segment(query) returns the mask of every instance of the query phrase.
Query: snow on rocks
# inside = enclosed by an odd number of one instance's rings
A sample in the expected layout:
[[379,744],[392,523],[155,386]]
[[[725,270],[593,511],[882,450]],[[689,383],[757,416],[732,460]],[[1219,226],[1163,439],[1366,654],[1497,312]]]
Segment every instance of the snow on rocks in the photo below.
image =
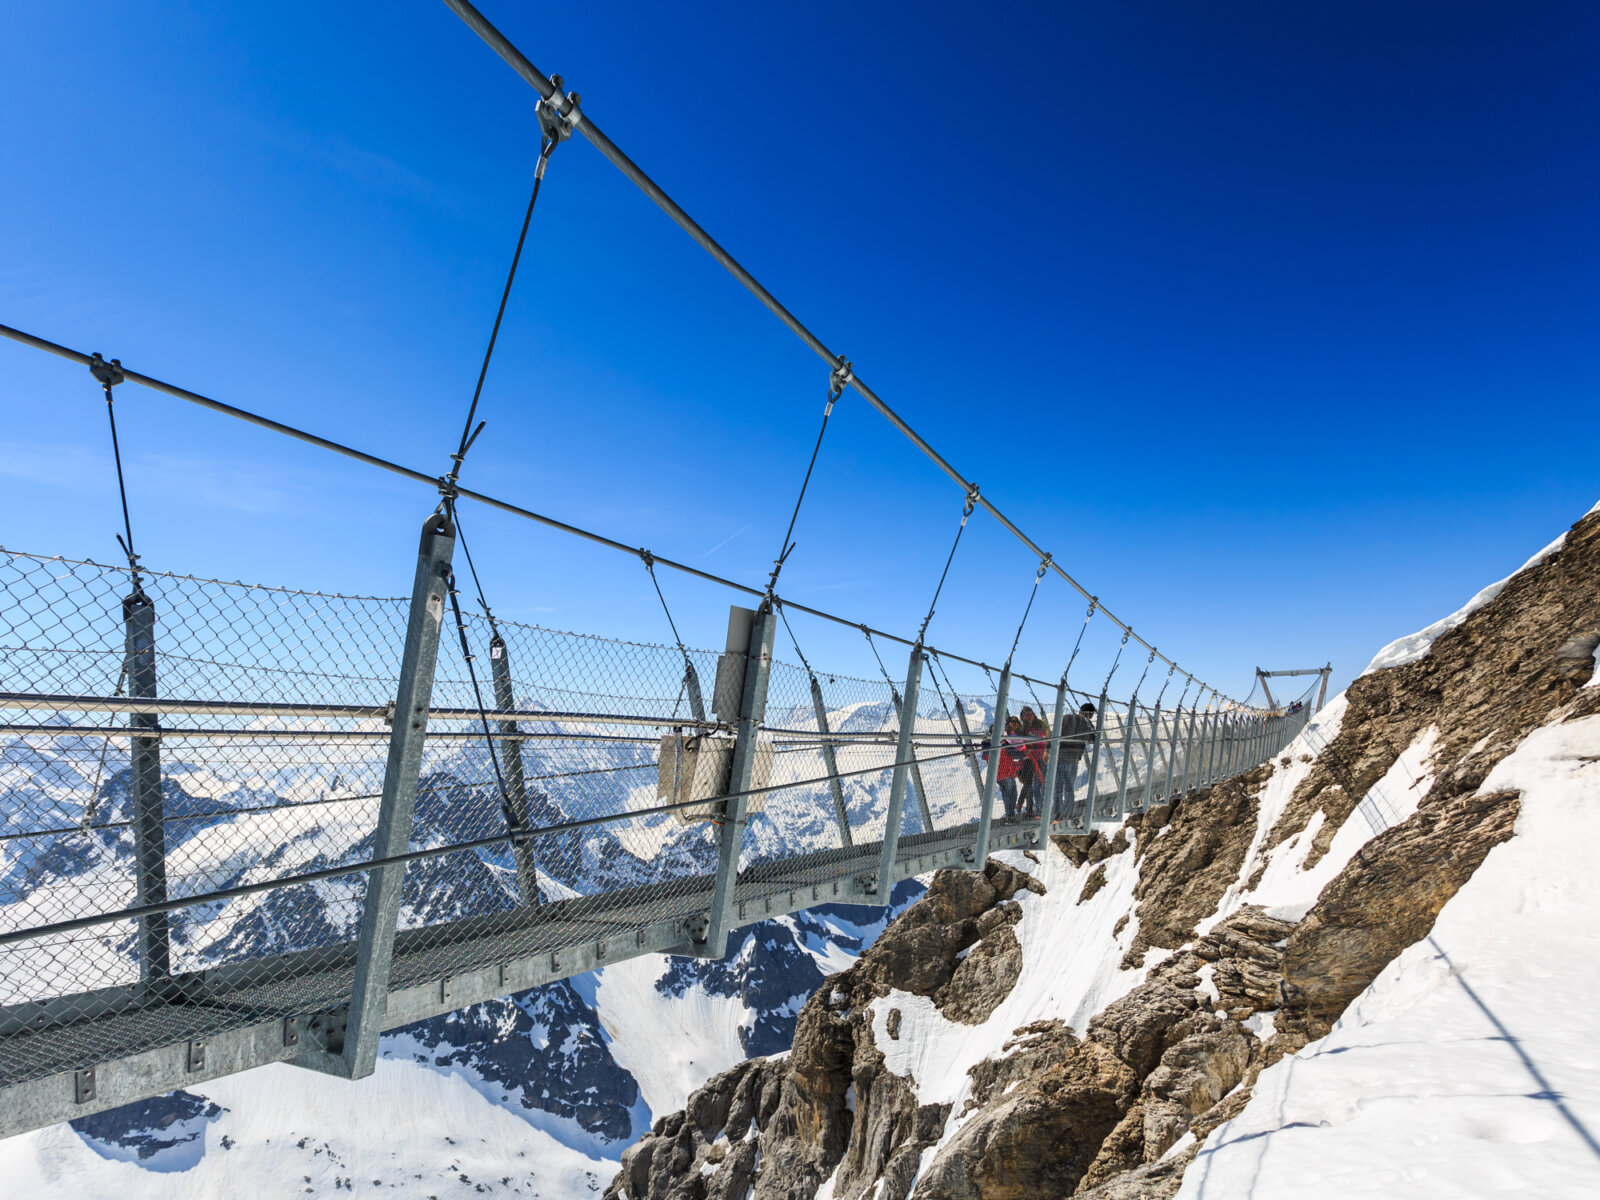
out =
[[1515,837],[1497,846],[1439,915],[1431,935],[1402,952],[1352,1004],[1328,1036],[1263,1072],[1244,1111],[1214,1132],[1185,1178],[1181,1198],[1250,1194],[1258,1200],[1276,1198],[1453,1197],[1527,1191],[1549,1196],[1593,1195],[1600,1182],[1600,968],[1600,903],[1593,886],[1595,849],[1600,846],[1600,715],[1538,729],[1490,773],[1480,792],[1521,791]]

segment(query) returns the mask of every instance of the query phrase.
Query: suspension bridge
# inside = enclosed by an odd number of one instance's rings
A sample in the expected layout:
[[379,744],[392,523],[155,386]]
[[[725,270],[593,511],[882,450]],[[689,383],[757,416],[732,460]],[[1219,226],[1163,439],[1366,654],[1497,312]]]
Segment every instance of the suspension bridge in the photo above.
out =
[[[6,325],[0,336],[87,367],[104,395],[115,449],[115,390],[130,383],[317,445],[427,486],[438,500],[421,525],[410,595],[379,599],[225,582],[151,569],[139,560],[123,485],[124,566],[0,550],[0,1137],[278,1061],[357,1079],[373,1072],[382,1031],[648,953],[722,958],[732,929],[823,903],[886,904],[896,882],[940,868],[980,870],[991,851],[1030,847],[1175,801],[1257,767],[1288,746],[1314,711],[1309,696],[1279,704],[1267,679],[1308,674],[1325,689],[1329,670],[1256,673],[1266,704],[1230,700],[1133,632],[927,443],[620,151],[578,106],[463,0],[445,2],[536,90],[543,142],[530,201],[463,433],[444,477],[416,470]],[[598,148],[826,362],[828,403],[794,511],[798,518],[834,405],[851,388],[962,489],[962,519],[920,630],[900,635],[787,599],[779,588],[795,517],[765,586],[731,580],[460,485],[481,391],[551,152],[577,132]],[[489,506],[640,559],[675,634],[672,644],[631,643],[497,619],[482,589],[462,531],[462,503]],[[998,666],[929,642],[928,627],[969,518],[981,509],[1017,538],[1038,563],[1012,646]],[[1060,673],[1028,674],[1012,661],[1042,580],[1060,577],[1121,640],[1105,681],[1073,685],[1077,647]],[[683,572],[732,591],[725,645],[691,649],[680,640],[656,572]],[[879,678],[851,678],[808,662],[789,624],[793,613],[858,629],[872,648]],[[798,664],[777,653],[782,626]]]

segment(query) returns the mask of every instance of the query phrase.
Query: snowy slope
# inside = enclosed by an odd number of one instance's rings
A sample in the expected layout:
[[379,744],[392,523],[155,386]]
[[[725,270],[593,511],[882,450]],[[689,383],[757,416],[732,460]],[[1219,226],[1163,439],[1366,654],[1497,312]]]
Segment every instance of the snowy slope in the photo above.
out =
[[1402,953],[1357,1000],[1327,1037],[1263,1072],[1245,1112],[1216,1130],[1186,1175],[1181,1197],[1444,1197],[1532,1193],[1556,1198],[1600,1195],[1600,899],[1594,888],[1595,852],[1600,845],[1600,716],[1537,730],[1490,774],[1481,790],[1520,789],[1523,803],[1514,838],[1498,847],[1444,909],[1431,936]]

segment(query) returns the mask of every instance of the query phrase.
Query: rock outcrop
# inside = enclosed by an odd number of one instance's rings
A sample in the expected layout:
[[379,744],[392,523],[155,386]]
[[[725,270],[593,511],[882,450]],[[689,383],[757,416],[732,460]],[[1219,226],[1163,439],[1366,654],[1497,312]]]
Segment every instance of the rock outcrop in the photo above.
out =
[[[1439,637],[1426,656],[1361,677],[1348,690],[1342,721],[1326,746],[1313,737],[1307,758],[1279,760],[1131,820],[1116,833],[1054,839],[1054,848],[1078,869],[1070,895],[1057,897],[1057,920],[1104,909],[1107,888],[1127,888],[1126,854],[1138,869],[1131,905],[1108,931],[1114,940],[1135,922],[1121,965],[1142,979],[1075,1029],[1056,1018],[1023,1025],[992,1056],[971,1064],[959,1108],[919,1102],[916,1080],[889,1070],[874,1036],[874,1003],[896,992],[926,997],[948,1021],[976,1026],[990,1019],[1018,982],[1028,941],[1017,936],[1038,881],[995,860],[982,873],[943,872],[855,966],[825,983],[802,1009],[789,1056],[750,1062],[713,1080],[629,1152],[608,1196],[617,1200],[810,1200],[826,1181],[835,1200],[1021,1200],[1071,1196],[1081,1200],[1157,1200],[1174,1194],[1208,1133],[1243,1110],[1261,1070],[1319,1036],[1404,948],[1428,936],[1442,908],[1514,828],[1520,802],[1514,793],[1477,794],[1492,767],[1535,727],[1600,711],[1600,688],[1587,688],[1600,638],[1600,517],[1599,511],[1576,524],[1562,547],[1509,581],[1492,601]],[[1374,834],[1335,875],[1298,922],[1238,903],[1260,879],[1271,853],[1318,822],[1300,869],[1315,867],[1372,788],[1431,729],[1430,784],[1411,815]],[[1290,768],[1305,774],[1264,836],[1263,785]],[[890,1042],[919,1035],[896,1007],[881,1027]],[[1152,949],[1172,952],[1145,970]]]

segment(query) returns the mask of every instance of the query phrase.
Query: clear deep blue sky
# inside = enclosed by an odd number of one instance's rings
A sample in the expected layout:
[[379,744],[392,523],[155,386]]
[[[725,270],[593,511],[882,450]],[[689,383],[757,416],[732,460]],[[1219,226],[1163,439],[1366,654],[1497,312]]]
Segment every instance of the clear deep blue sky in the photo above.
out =
[[[1254,666],[1334,665],[1342,683],[1384,642],[1435,620],[1523,561],[1600,499],[1594,424],[1600,309],[1600,8],[1590,3],[695,4],[483,2],[484,11],[545,71],[561,71],[596,121],[962,471],[1135,627],[1199,674],[1242,696]],[[440,3],[119,4],[7,5],[0,56],[0,320],[438,473],[462,422],[529,187],[537,140],[532,93]],[[466,468],[468,484],[744,581],[764,580],[821,415],[826,369],[583,141],[555,153],[481,410],[490,425]],[[136,534],[150,565],[192,573],[350,592],[404,593],[427,491],[130,386],[119,400]],[[959,516],[961,494],[857,397],[846,396],[830,428],[783,588],[795,598],[902,632],[916,628]],[[102,403],[83,369],[0,342],[0,540],[9,548],[115,560],[116,505]],[[467,531],[500,612],[561,627],[663,641],[667,629],[638,562],[469,508]],[[980,516],[961,547],[931,638],[995,662],[1004,657],[1035,566],[1025,549]],[[1082,620],[1083,601],[1047,580],[1019,658],[1040,675],[1058,671]],[[670,575],[662,580],[690,639],[719,646],[728,596]],[[801,623],[812,657],[859,669],[860,637]],[[1080,681],[1095,683],[1112,646],[1097,622]]]

